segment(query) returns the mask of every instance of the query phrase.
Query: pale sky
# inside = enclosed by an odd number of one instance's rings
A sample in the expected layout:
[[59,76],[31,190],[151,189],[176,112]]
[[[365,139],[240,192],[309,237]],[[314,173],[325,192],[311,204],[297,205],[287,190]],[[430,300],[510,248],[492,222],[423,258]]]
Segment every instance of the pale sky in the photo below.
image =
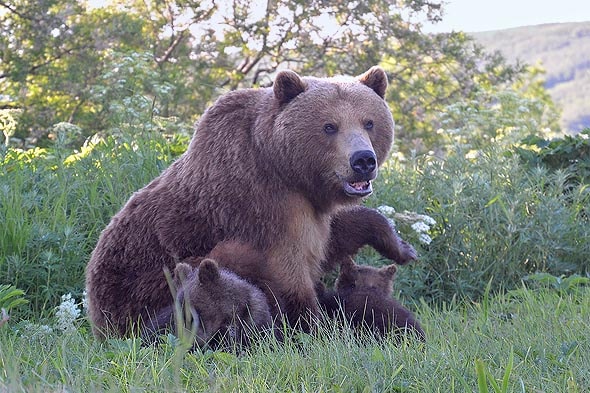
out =
[[575,22],[590,21],[590,0],[447,0],[442,22],[432,26],[424,25],[423,30],[429,32],[449,32],[453,30],[457,31],[474,32],[503,29],[514,27],[552,23]]

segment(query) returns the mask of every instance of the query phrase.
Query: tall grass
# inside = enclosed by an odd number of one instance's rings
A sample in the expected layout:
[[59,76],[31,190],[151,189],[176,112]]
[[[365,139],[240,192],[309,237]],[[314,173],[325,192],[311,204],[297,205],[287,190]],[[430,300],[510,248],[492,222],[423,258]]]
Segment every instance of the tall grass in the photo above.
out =
[[[40,326],[39,322],[54,324],[54,308],[68,291],[80,300],[84,282],[84,269],[101,230],[131,195],[165,169],[187,146],[188,137],[171,139],[152,131],[97,140],[74,153],[59,138],[52,148],[23,151],[0,148],[0,285],[12,285],[25,291],[30,307],[11,312],[11,320],[0,326],[0,391],[230,391],[251,392],[332,391],[442,392],[505,391],[581,392],[590,390],[587,324],[590,317],[590,291],[582,285],[587,282],[590,229],[588,213],[589,189],[582,184],[572,186],[567,169],[549,172],[541,167],[532,169],[524,166],[506,150],[489,147],[471,158],[459,150],[442,160],[429,156],[417,157],[406,162],[387,161],[368,205],[393,205],[399,213],[405,210],[431,215],[437,222],[430,231],[433,241],[428,245],[420,243],[413,230],[398,222],[402,235],[420,249],[421,261],[401,268],[396,285],[408,306],[412,299],[429,341],[424,344],[407,341],[398,346],[391,339],[380,343],[369,337],[357,337],[345,328],[326,322],[314,336],[289,332],[284,344],[265,338],[249,351],[240,354],[206,351],[186,353],[172,336],[158,347],[143,347],[139,339],[113,340],[102,343],[93,340],[86,321],[79,321],[75,332],[63,333]],[[554,277],[556,291],[525,289],[520,282],[526,277],[548,283]],[[368,250],[361,255],[365,263],[382,263]],[[529,275],[541,270],[550,275]]]
[[0,329],[0,391],[115,391],[119,392],[158,391],[283,392],[470,392],[498,391],[521,392],[584,392],[590,390],[590,364],[587,322],[590,317],[590,293],[587,287],[566,293],[544,290],[532,290],[524,288],[488,298],[486,303],[445,302],[435,309],[423,303],[416,312],[427,334],[427,343],[407,340],[398,345],[390,338],[380,343],[367,336],[357,337],[344,327],[325,322],[314,335],[289,333],[284,343],[278,343],[272,338],[265,338],[251,349],[240,353],[201,351],[187,353],[172,340],[165,338],[159,347],[143,347],[139,339],[115,340],[99,343],[90,337],[85,323],[74,333],[31,334],[26,328]]
[[57,304],[61,295],[68,292],[79,294],[83,289],[84,269],[100,232],[133,192],[146,184],[163,170],[174,159],[167,140],[156,133],[132,138],[117,138],[111,137],[91,143],[76,154],[58,141],[53,148],[23,151],[3,149],[0,153],[0,257],[0,283],[9,283],[24,290],[31,305],[31,310],[37,313]]

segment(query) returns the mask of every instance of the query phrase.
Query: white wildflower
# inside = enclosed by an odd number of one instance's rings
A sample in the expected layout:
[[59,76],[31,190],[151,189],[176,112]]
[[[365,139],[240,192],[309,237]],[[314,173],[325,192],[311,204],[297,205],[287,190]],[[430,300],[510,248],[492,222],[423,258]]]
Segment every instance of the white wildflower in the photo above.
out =
[[57,322],[56,326],[60,330],[65,333],[70,333],[76,330],[74,323],[79,316],[80,316],[81,312],[78,306],[72,298],[71,293],[69,293],[61,296],[62,303],[58,307],[56,312]]
[[37,331],[43,334],[50,334],[54,331],[53,330],[49,325],[39,325],[37,329]]
[[430,230],[430,226],[425,223],[422,221],[418,221],[411,225],[411,228],[416,232],[420,234],[424,232],[426,232]]
[[390,206],[386,205],[382,205],[376,208],[381,213],[388,216],[393,216],[395,213],[396,212],[394,208]]
[[420,233],[419,237],[419,241],[424,244],[430,244],[432,241],[432,239],[428,234],[424,233]]
[[88,302],[87,293],[85,289],[82,294],[82,302],[81,302],[83,310],[84,310],[85,314],[89,313],[88,312]]
[[421,214],[417,216],[419,217],[419,219],[423,221],[425,223],[430,226],[432,226],[436,225],[436,221],[431,217],[427,215]]
[[24,321],[20,324],[20,328],[16,329],[16,333],[21,335],[23,337],[30,339],[38,339],[42,337],[46,336],[52,333],[53,329],[47,325],[43,325],[32,323],[29,321]]

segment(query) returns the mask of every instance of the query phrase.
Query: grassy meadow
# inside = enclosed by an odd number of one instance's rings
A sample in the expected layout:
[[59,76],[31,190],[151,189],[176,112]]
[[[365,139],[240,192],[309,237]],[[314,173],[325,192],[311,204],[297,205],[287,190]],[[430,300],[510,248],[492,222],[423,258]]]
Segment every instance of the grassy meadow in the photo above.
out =
[[[287,331],[284,344],[265,337],[245,353],[201,350],[192,353],[174,336],[163,337],[160,347],[143,347],[139,339],[95,341],[83,311],[84,269],[101,230],[135,190],[146,184],[174,160],[187,146],[189,136],[167,136],[153,131],[91,139],[80,150],[73,150],[59,134],[53,146],[25,151],[3,147],[0,151],[0,276],[0,307],[6,308],[11,319],[0,323],[0,391],[96,391],[377,392],[590,392],[590,368],[588,260],[590,254],[589,189],[575,168],[555,168],[525,160],[513,149],[490,146],[474,155],[458,150],[441,159],[431,155],[395,158],[384,164],[368,206],[395,208],[387,213],[395,221],[402,236],[418,248],[421,260],[400,268],[394,290],[404,304],[415,311],[426,332],[426,344],[407,340],[398,345],[392,340],[377,342],[369,336],[356,337],[346,328],[330,322],[323,323],[313,336]],[[363,250],[357,261],[377,265],[387,263],[371,250]],[[421,220],[429,225],[415,226]]]
[[451,302],[435,309],[424,304],[417,309],[428,338],[426,344],[408,340],[398,345],[391,340],[377,342],[368,336],[357,338],[348,329],[324,323],[316,335],[292,334],[281,344],[267,337],[245,353],[187,351],[170,337],[157,347],[143,347],[139,339],[117,340],[99,343],[90,336],[85,320],[78,321],[78,329],[68,333],[46,333],[30,328],[0,329],[0,391],[50,391],[71,392],[94,391],[138,392],[163,391],[276,392],[582,392],[590,390],[590,342],[588,338],[588,322],[590,318],[590,294],[587,289],[561,293],[553,290],[532,290],[523,288],[476,303]]

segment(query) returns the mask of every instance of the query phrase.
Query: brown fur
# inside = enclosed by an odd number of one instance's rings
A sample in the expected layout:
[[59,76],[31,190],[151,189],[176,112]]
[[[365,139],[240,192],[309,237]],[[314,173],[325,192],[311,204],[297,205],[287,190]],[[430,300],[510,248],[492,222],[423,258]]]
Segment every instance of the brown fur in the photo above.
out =
[[[201,261],[198,268],[185,263],[177,264],[174,273],[174,281],[178,289],[175,302],[183,309],[191,312],[183,313],[186,330],[194,329],[196,335],[195,340],[198,346],[202,347],[206,345],[219,346],[247,345],[253,332],[270,330],[272,322],[269,306],[262,291],[233,273],[223,268],[219,268],[217,262],[212,259],[206,258]],[[173,304],[163,309],[152,322],[148,324],[144,336],[150,337],[166,328],[174,328],[176,319]]]
[[268,260],[264,254],[245,243],[236,241],[224,241],[217,244],[205,258],[199,257],[187,258],[183,262],[188,263],[193,266],[199,266],[202,260],[209,258],[216,261],[219,267],[230,271],[258,288],[264,293],[270,308],[273,319],[278,319],[285,312],[285,306],[279,294],[279,290],[277,282],[269,273]]
[[390,220],[376,210],[361,206],[355,206],[337,212],[331,219],[331,236],[326,259],[323,265],[326,271],[333,270],[342,263],[346,263],[350,258],[356,254],[361,247],[368,245],[372,247],[384,257],[403,265],[417,258],[417,253],[412,246],[400,238]]
[[362,326],[382,336],[391,332],[396,333],[402,332],[406,329],[413,332],[421,341],[425,339],[424,331],[412,313],[392,297],[393,289],[393,282],[396,271],[396,265],[391,265],[380,268],[358,265],[350,258],[342,263],[340,274],[335,284],[336,292],[328,291],[321,285],[317,286],[320,302],[329,315],[335,317],[342,309],[347,319],[356,327]]
[[135,193],[102,233],[87,268],[86,277],[90,319],[97,336],[110,326],[116,335],[127,334],[130,323],[166,307],[172,299],[162,270],[174,270],[176,263],[188,257],[206,255],[219,241],[235,239],[250,244],[268,257],[268,272],[276,282],[278,294],[284,301],[288,318],[295,322],[304,313],[318,311],[314,285],[321,275],[321,265],[330,247],[332,217],[345,206],[357,204],[371,189],[353,190],[377,176],[377,167],[364,173],[355,170],[351,158],[359,151],[374,152],[377,166],[386,160],[393,140],[393,122],[388,106],[382,98],[387,81],[385,73],[380,68],[373,68],[357,78],[339,79],[301,78],[291,71],[279,72],[272,88],[234,91],[222,96],[202,116],[187,152],[148,185]]

